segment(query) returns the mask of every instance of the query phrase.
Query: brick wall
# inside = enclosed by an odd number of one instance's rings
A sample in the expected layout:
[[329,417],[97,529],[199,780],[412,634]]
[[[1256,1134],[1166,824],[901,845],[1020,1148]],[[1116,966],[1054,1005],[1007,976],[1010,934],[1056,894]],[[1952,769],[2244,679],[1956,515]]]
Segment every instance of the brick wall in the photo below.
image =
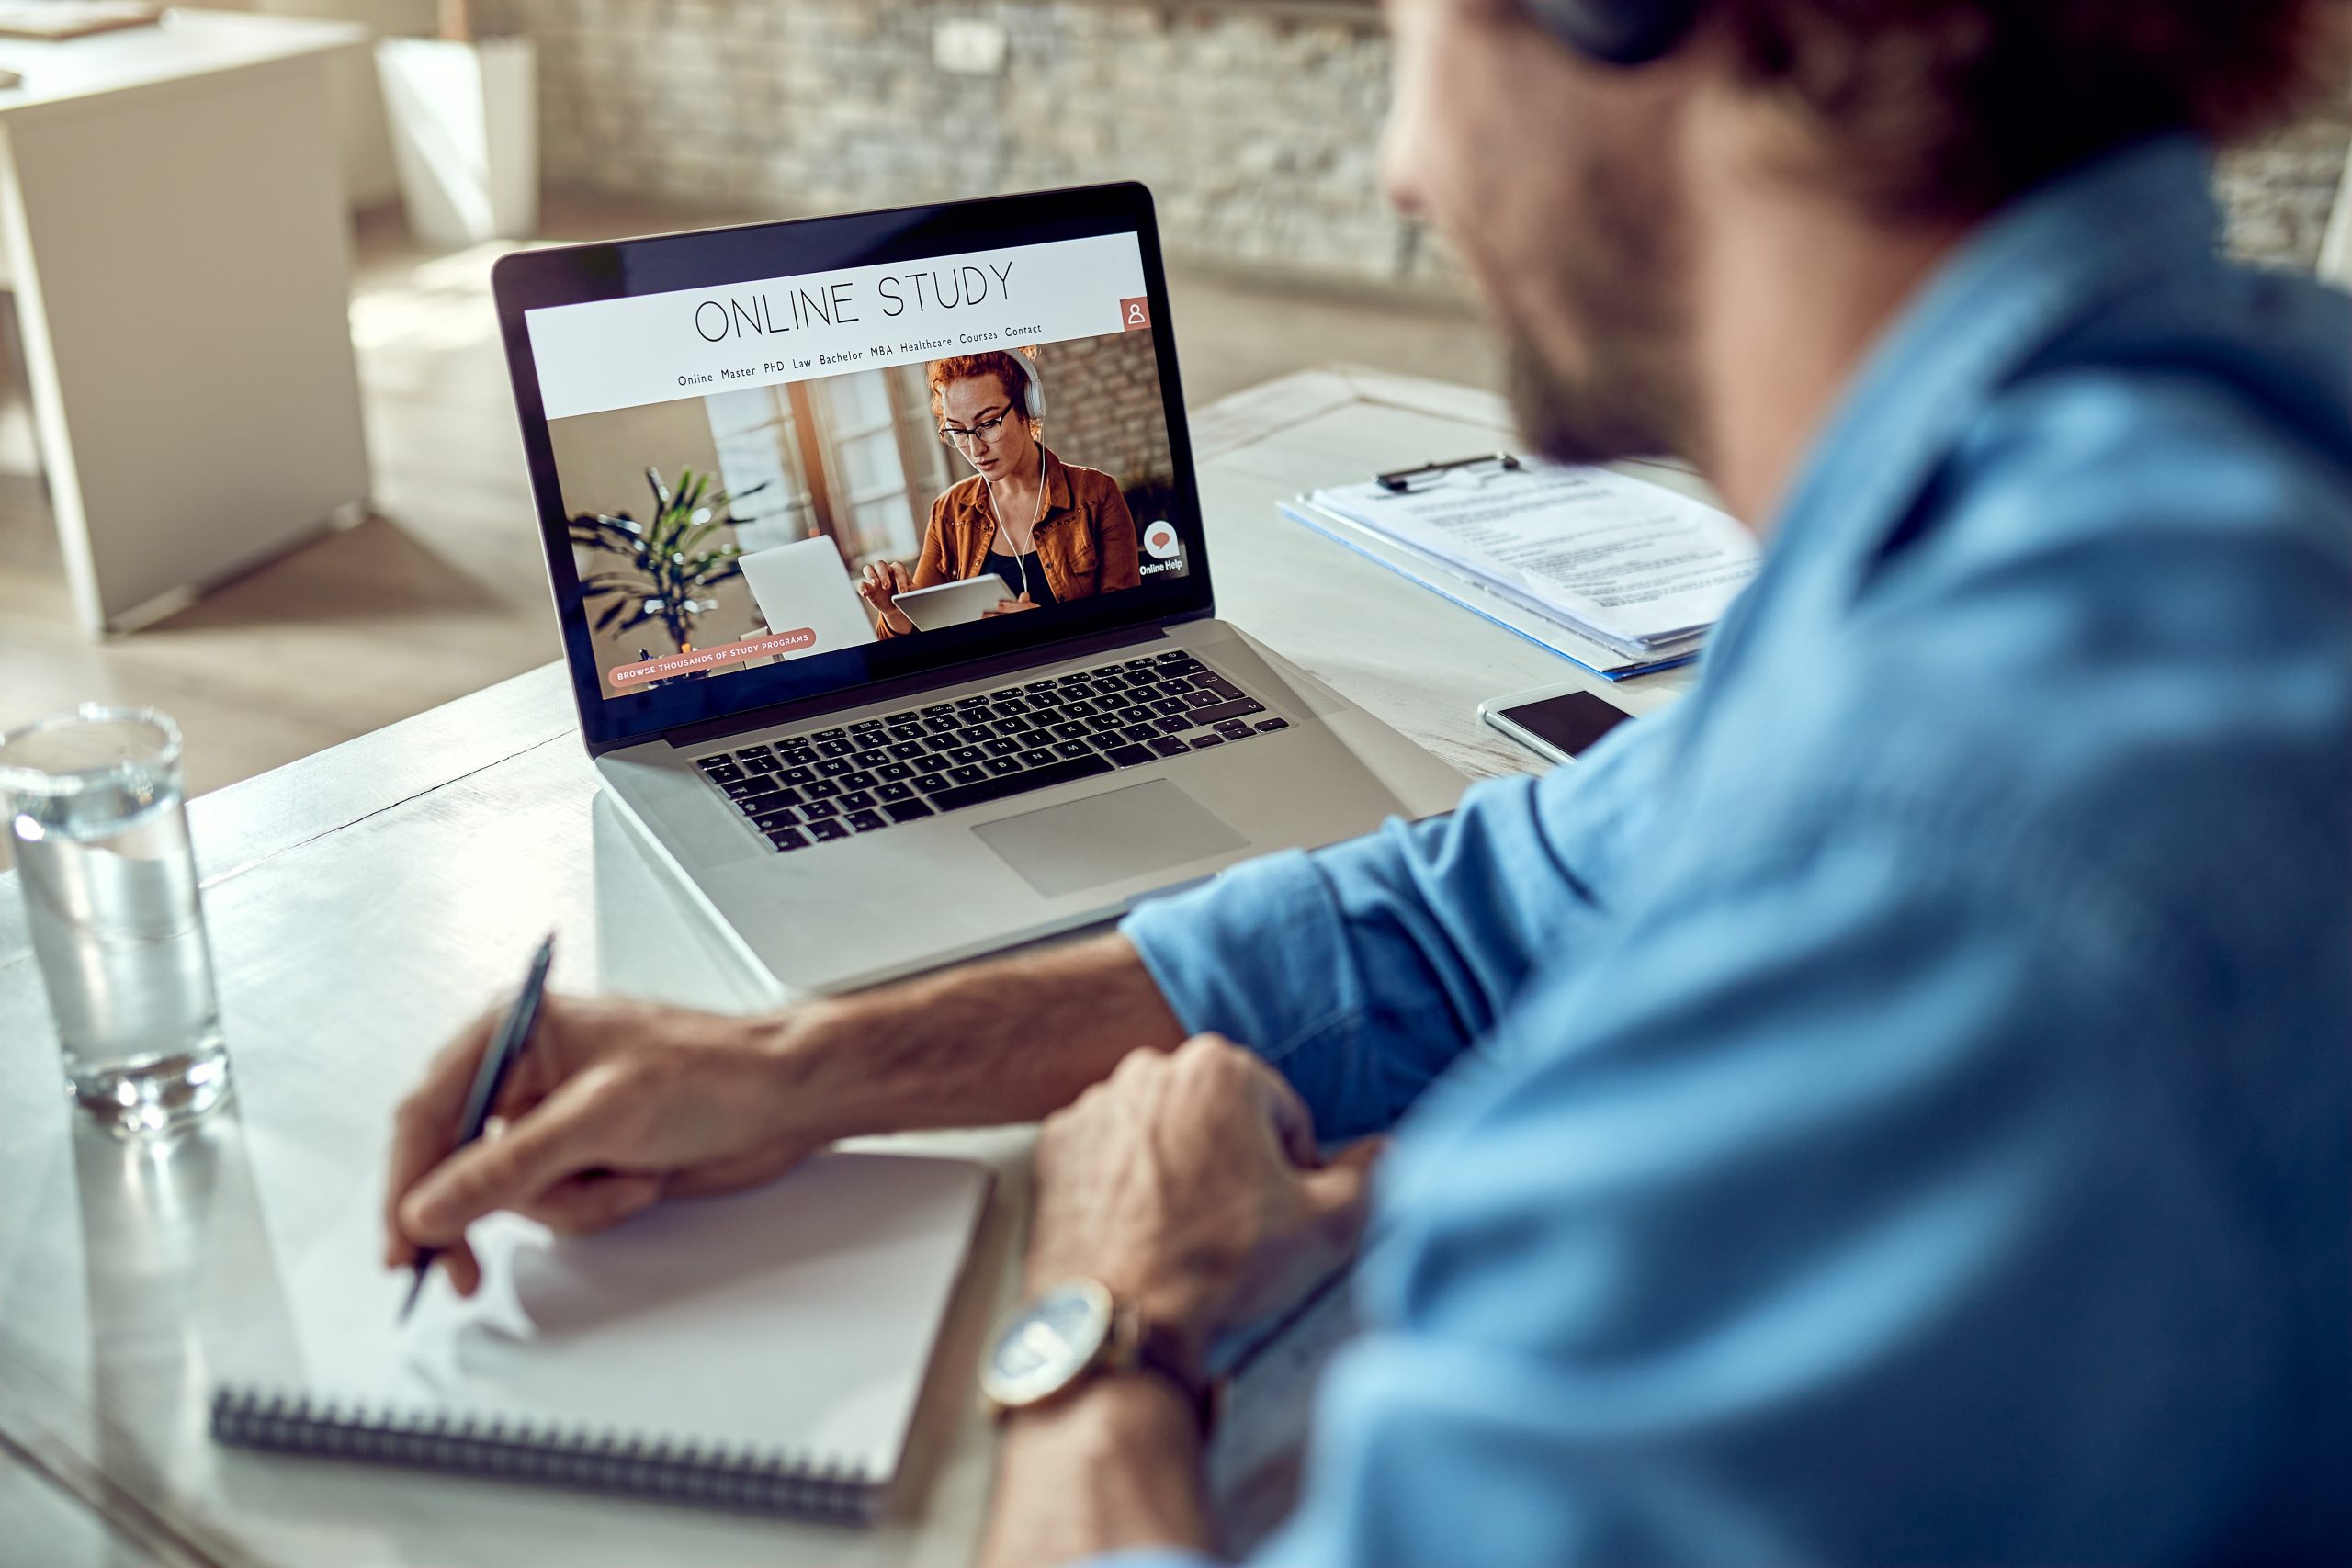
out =
[[1166,483],[1172,474],[1151,333],[1142,331],[1045,344],[1037,349],[1037,366],[1046,396],[1046,442],[1066,461],[1107,471],[1129,491]]
[[[1424,232],[1385,211],[1376,189],[1376,143],[1386,96],[1387,46],[1373,8],[1363,5],[1197,0],[480,0],[485,28],[529,33],[542,47],[543,152],[550,182],[801,214],[1116,178],[1141,178],[1156,191],[1168,251],[1186,259],[1333,278],[1455,287],[1453,269]],[[2267,261],[2311,265],[2352,137],[2352,114],[2339,111],[2230,160],[2222,182],[2238,248]],[[997,75],[954,75],[933,63],[934,25],[959,17],[1001,22],[1011,41],[1010,68]]]
[[[550,183],[808,213],[1113,179],[1140,178],[1156,192],[1164,243],[1174,255],[1327,276],[1411,282],[1443,274],[1416,230],[1384,209],[1375,185],[1376,129],[1386,99],[1386,44],[1378,28],[1351,7],[1139,5],[1119,0],[482,0],[486,28],[530,34],[540,43],[545,170]],[[953,75],[933,65],[933,24],[966,16],[1001,21],[1012,44],[1001,75]]]
[[2308,269],[2315,265],[2352,145],[2352,102],[2338,102],[2317,115],[2256,145],[2225,155],[2220,165],[2219,183],[2230,217],[2229,242],[2236,253],[2260,260]]

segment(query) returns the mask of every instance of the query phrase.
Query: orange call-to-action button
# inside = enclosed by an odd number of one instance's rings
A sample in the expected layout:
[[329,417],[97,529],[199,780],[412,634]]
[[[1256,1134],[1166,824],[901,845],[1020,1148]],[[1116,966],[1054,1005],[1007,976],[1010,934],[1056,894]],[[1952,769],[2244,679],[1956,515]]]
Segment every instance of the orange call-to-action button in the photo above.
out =
[[1150,325],[1148,297],[1122,299],[1120,305],[1123,330],[1134,330],[1148,329]]
[[616,667],[607,675],[612,687],[621,689],[691,671],[710,668],[760,657],[804,649],[812,646],[817,638],[813,628],[805,627],[706,649],[702,649]]

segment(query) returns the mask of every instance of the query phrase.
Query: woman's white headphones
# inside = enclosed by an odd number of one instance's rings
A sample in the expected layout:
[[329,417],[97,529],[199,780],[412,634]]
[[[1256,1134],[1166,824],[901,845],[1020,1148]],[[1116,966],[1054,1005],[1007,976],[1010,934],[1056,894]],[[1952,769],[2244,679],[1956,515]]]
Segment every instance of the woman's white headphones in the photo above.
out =
[[1039,373],[1030,356],[1017,350],[1007,350],[1010,355],[1023,370],[1026,383],[1023,402],[1027,417],[1032,421],[1042,422],[1046,412],[1046,400]]

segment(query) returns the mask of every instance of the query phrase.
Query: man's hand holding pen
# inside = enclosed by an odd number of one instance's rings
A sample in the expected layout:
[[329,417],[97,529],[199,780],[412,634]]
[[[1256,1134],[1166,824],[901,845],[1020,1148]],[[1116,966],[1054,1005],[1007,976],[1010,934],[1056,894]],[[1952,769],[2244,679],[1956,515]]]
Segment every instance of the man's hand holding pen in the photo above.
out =
[[626,1001],[571,998],[550,994],[492,1111],[503,1124],[492,1135],[459,1148],[463,1101],[503,1010],[488,1012],[442,1051],[397,1114],[386,1212],[388,1268],[410,1267],[423,1247],[436,1247],[458,1292],[471,1295],[481,1272],[464,1238],[468,1224],[494,1211],[510,1209],[568,1234],[603,1229],[667,1197],[719,1192],[755,1185],[781,1174],[839,1134],[802,1120],[797,1109],[827,1099],[798,1097],[796,1043],[808,1029],[809,1014],[754,1021]]

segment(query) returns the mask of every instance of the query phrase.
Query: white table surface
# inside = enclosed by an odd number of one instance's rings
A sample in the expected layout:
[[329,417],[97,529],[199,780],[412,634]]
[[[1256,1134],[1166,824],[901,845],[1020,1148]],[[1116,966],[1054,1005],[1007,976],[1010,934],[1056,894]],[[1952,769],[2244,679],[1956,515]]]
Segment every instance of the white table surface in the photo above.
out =
[[318,53],[361,47],[369,36],[367,29],[354,23],[236,13],[173,10],[155,26],[125,28],[58,41],[0,38],[0,65],[22,74],[20,86],[0,90],[0,117],[128,89],[158,85]]
[[[191,805],[237,1086],[237,1111],[154,1150],[119,1143],[70,1118],[12,875],[0,876],[0,1466],[14,1452],[144,1548],[214,1564],[316,1564],[961,1563],[971,1556],[986,1500],[994,1445],[967,1393],[984,1329],[1010,1300],[1026,1199],[1026,1133],[1012,1128],[919,1140],[995,1161],[1003,1176],[926,1393],[911,1472],[892,1521],[865,1532],[393,1470],[219,1450],[205,1436],[207,1382],[228,1340],[282,1318],[285,1271],[322,1228],[380,1179],[390,1106],[441,1040],[512,983],[533,942],[552,925],[563,933],[554,982],[566,989],[613,988],[731,1009],[756,1004],[756,991],[720,965],[598,802],[561,671],[551,665]],[[1581,671],[1275,514],[1275,500],[1322,484],[1509,444],[1499,402],[1471,389],[1368,372],[1332,369],[1289,377],[1205,409],[1193,425],[1220,613],[1471,773],[1502,773],[1532,761],[1475,720],[1478,700],[1582,674]],[[1636,712],[1670,700],[1688,682],[1682,671],[1597,689]]]

